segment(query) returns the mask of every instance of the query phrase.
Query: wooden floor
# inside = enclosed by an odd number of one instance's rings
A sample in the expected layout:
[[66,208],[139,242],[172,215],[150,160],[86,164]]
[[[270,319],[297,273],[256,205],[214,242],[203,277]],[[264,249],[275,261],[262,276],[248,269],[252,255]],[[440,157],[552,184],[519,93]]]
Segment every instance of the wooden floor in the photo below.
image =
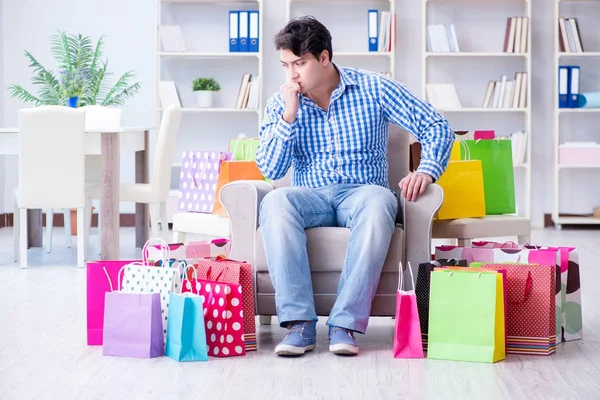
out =
[[[138,359],[103,357],[100,347],[86,347],[86,275],[84,269],[76,269],[76,248],[66,249],[61,229],[55,230],[53,251],[49,255],[40,249],[29,250],[30,269],[22,270],[12,260],[12,230],[4,227],[0,232],[0,399],[162,399],[487,399],[600,399],[600,231],[539,230],[532,233],[533,243],[552,245],[577,245],[580,250],[585,340],[560,345],[556,354],[550,357],[520,356],[509,355],[505,361],[494,364],[463,363],[423,359],[419,360],[394,359],[391,352],[394,321],[388,318],[372,318],[366,336],[359,335],[360,355],[354,358],[338,357],[328,352],[324,317],[319,322],[317,351],[295,359],[277,358],[272,351],[285,331],[275,325],[259,327],[258,335],[259,351],[240,358],[214,359],[201,363],[178,363],[168,358]],[[134,228],[126,228],[121,232],[121,258],[139,257],[140,250],[134,250]]]

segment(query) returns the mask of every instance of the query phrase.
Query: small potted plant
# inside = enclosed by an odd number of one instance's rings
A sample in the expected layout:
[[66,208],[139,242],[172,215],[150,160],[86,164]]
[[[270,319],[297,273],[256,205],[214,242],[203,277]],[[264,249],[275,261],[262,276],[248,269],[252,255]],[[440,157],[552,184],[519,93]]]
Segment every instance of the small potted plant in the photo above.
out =
[[67,106],[77,108],[78,106],[79,99],[83,94],[85,85],[87,78],[86,73],[81,71],[74,71],[64,70],[60,72],[60,86],[64,96],[67,100]]
[[213,105],[214,97],[214,92],[219,91],[220,87],[219,83],[215,80],[211,78],[198,78],[193,81],[193,91],[196,92],[197,100],[197,107],[210,107]]

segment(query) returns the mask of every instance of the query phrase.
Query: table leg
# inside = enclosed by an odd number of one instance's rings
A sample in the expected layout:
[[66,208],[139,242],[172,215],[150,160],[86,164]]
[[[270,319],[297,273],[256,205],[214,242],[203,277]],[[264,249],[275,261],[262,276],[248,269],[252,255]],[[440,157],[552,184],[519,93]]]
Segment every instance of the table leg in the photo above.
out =
[[[149,223],[148,210],[148,205],[143,203],[136,203],[135,222],[136,248],[143,248],[148,238]],[[149,131],[144,131],[144,150],[135,152],[135,183],[148,183],[148,159]]]
[[[27,218],[28,240],[28,248],[39,247],[43,247],[43,234],[42,213],[42,209],[29,209]],[[19,212],[18,208],[15,212]]]
[[101,176],[102,182],[100,203],[102,212],[101,225],[101,260],[119,260],[119,229],[120,225],[119,198],[120,166],[119,134],[115,133],[101,133]]

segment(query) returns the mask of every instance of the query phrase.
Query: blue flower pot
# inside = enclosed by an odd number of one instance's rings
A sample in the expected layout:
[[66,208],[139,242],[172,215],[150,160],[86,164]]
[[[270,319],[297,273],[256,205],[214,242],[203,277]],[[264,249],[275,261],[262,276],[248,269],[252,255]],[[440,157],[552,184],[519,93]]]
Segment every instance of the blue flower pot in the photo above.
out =
[[72,97],[67,100],[67,105],[68,107],[77,108],[78,104],[78,97]]

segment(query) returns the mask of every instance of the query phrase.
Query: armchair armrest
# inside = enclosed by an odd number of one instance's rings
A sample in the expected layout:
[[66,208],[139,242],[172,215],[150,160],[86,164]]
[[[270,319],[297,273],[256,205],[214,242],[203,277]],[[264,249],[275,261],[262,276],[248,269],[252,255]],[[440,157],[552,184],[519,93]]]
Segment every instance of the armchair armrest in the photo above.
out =
[[273,190],[273,186],[265,181],[257,180],[239,180],[224,185],[219,195],[222,203],[230,218],[232,247],[230,258],[237,260],[242,260],[254,264],[256,230],[258,226],[258,215],[259,207],[265,195]]
[[428,261],[431,257],[431,242],[433,218],[441,206],[443,201],[444,195],[443,190],[438,184],[429,184],[423,196],[422,194],[415,202],[403,201],[404,218],[405,246],[405,271],[404,282],[406,283],[410,276],[406,270],[409,261],[412,268],[414,278],[416,281],[419,263]]

